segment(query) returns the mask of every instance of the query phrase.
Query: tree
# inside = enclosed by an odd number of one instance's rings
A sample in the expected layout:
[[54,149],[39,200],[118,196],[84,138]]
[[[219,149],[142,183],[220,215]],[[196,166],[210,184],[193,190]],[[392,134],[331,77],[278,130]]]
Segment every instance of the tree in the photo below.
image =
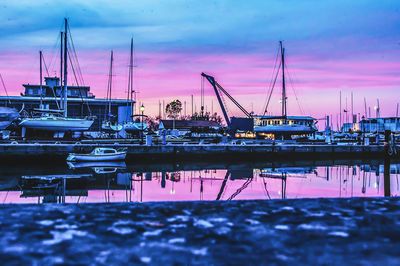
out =
[[182,110],[182,103],[178,100],[173,100],[173,101],[166,105],[166,109],[165,110],[168,115],[169,118],[176,119]]

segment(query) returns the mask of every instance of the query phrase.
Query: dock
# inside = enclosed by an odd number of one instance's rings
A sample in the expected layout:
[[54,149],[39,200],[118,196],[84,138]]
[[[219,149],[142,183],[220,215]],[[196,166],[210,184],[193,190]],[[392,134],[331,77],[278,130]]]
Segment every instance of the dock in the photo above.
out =
[[[54,160],[64,160],[69,153],[89,153],[96,147],[108,147],[127,151],[127,160],[179,159],[208,159],[212,158],[221,159],[238,159],[238,158],[271,160],[282,159],[324,159],[347,158],[383,158],[385,153],[384,145],[344,145],[318,144],[285,144],[281,145],[267,144],[192,144],[183,143],[181,144],[151,145],[142,145],[123,142],[104,143],[100,142],[83,143],[79,142],[71,143],[55,142],[51,143],[49,142],[43,143],[37,142],[19,143],[15,141],[13,142],[0,144],[0,158],[3,161],[22,159],[41,159],[46,158]],[[400,152],[399,146],[394,146],[394,153],[397,157]]]

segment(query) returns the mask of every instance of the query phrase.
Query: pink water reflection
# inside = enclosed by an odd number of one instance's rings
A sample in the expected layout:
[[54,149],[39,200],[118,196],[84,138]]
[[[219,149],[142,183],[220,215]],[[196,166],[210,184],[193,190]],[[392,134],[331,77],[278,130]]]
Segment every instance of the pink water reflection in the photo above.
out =
[[[151,173],[151,180],[146,180],[146,174],[125,174],[114,178],[115,183],[109,190],[105,184],[104,189],[82,188],[83,194],[74,196],[68,196],[68,184],[65,202],[70,203],[134,202],[170,201],[216,200],[218,196],[220,200],[233,200],[298,198],[365,197],[376,197],[384,196],[384,182],[382,172],[374,170],[364,171],[358,167],[338,166],[331,167],[318,167],[311,169],[305,168],[306,173],[300,173],[297,168],[295,173],[289,171],[286,180],[281,178],[281,174],[267,170],[267,175],[271,175],[275,178],[260,176],[260,169],[253,170],[253,177],[244,175],[242,179],[231,180],[231,176],[224,182],[227,170],[184,171],[172,173],[164,173],[165,181],[161,172],[155,172]],[[22,191],[0,191],[0,203],[34,203],[43,202],[43,196],[37,197],[21,197]],[[398,171],[395,170],[391,175],[391,196],[399,196]],[[121,178],[125,177],[125,182]],[[129,181],[132,176],[133,180]]]

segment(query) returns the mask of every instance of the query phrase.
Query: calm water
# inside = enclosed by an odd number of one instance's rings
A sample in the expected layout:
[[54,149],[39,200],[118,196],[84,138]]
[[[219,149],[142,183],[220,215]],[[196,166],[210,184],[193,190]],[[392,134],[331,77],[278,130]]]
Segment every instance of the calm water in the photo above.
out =
[[[48,165],[0,166],[0,203],[33,203],[54,202],[83,203],[169,201],[267,199],[333,197],[377,197],[385,195],[383,170],[383,162],[377,161],[366,161],[338,162],[324,161],[322,162],[301,162],[233,163],[226,162],[220,163],[201,162],[181,163],[152,163],[148,164],[114,163],[93,164],[87,163]],[[390,196],[400,196],[399,180],[400,164],[391,164],[390,175]]]

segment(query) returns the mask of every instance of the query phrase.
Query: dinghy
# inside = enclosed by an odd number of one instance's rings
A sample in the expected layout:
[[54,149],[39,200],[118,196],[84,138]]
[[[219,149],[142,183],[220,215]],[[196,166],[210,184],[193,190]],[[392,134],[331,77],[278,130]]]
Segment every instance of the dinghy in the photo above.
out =
[[126,156],[126,151],[117,151],[116,149],[110,148],[95,148],[92,152],[88,154],[84,154],[70,153],[68,157],[67,156],[67,161],[113,161],[124,160]]

